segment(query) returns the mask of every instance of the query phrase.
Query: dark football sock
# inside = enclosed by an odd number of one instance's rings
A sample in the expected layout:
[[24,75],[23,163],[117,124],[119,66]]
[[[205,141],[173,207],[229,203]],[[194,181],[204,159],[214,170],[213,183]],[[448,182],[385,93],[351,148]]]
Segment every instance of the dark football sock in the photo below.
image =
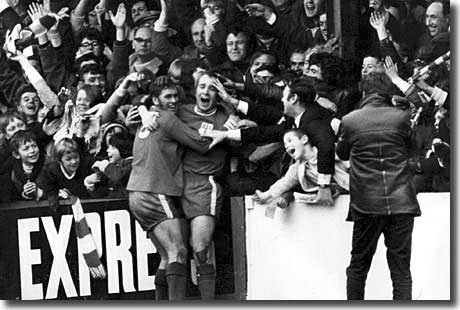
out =
[[177,262],[173,262],[175,263],[168,264],[166,270],[166,276],[168,287],[168,292],[169,300],[180,300],[184,299],[185,295],[186,287],[186,265]]
[[197,266],[198,285],[202,300],[210,300],[215,299],[215,280],[216,274],[214,266],[211,264],[206,264]]
[[154,283],[156,288],[155,290],[155,294],[156,300],[168,300],[168,285],[166,277],[166,270],[164,269],[158,269],[156,273]]

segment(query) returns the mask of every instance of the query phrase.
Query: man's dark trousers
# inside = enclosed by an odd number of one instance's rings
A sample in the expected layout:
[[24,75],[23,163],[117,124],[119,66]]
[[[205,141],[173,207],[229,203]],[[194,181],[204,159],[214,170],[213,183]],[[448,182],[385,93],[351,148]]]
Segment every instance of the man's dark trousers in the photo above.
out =
[[393,299],[404,300],[408,300],[412,299],[412,280],[410,270],[411,248],[412,235],[414,220],[412,215],[405,215],[379,216],[361,216],[354,221],[351,260],[350,264],[346,271],[347,275],[347,300],[363,300],[365,284],[367,276],[378,242],[379,236],[383,233],[387,250],[387,260],[390,271],[393,284]]

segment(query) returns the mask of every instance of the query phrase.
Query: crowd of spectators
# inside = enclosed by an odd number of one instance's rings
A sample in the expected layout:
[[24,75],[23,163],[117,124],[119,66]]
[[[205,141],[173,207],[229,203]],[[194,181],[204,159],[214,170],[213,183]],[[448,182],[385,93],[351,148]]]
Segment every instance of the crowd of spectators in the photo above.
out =
[[[328,185],[333,174],[334,148],[342,116],[359,107],[364,95],[361,86],[364,80],[378,77],[393,86],[379,91],[395,105],[411,111],[416,191],[450,191],[449,59],[427,70],[421,70],[450,49],[449,3],[442,1],[361,1],[359,16],[359,35],[355,41],[355,55],[346,59],[340,57],[341,39],[328,32],[325,1],[264,0],[258,1],[203,0],[199,2],[178,0],[144,1],[56,1],[34,2],[22,1],[5,1],[1,13],[0,90],[1,116],[0,175],[2,179],[1,201],[50,199],[56,203],[59,191],[65,188],[82,198],[95,197],[127,197],[126,185],[131,171],[132,143],[137,125],[153,129],[146,111],[140,114],[138,107],[156,105],[152,88],[170,84],[178,90],[180,106],[194,105],[198,80],[205,71],[217,81],[218,104],[223,106],[229,118],[227,137],[237,128],[235,142],[228,143],[225,163],[216,176],[228,195],[253,194],[257,189],[265,191],[286,172],[291,159],[283,146],[283,133],[295,124],[294,119],[301,114],[315,115],[299,124],[317,150],[319,179]],[[296,95],[302,110],[294,111],[283,97],[284,88],[289,88],[288,97]]]

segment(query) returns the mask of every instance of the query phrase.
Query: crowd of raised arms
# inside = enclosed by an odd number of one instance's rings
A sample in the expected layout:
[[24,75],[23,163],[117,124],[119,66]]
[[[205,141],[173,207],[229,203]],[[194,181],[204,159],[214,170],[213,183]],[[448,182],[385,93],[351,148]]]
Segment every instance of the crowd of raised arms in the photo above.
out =
[[[294,191],[307,192],[311,203],[332,205],[335,197],[349,192],[349,162],[340,160],[335,153],[341,130],[341,119],[371,98],[410,112],[410,131],[406,134],[412,153],[408,165],[413,172],[416,192],[450,191],[450,59],[450,3],[443,1],[406,0],[362,0],[353,17],[342,16],[341,20],[353,19],[357,31],[353,40],[345,41],[330,32],[326,0],[86,0],[50,1],[0,1],[0,134],[0,202],[48,200],[53,209],[59,208],[59,200],[71,194],[81,198],[129,198],[132,213],[146,231],[155,231],[151,239],[159,249],[163,248],[161,269],[169,274],[182,275],[184,252],[180,240],[164,240],[181,226],[160,230],[165,219],[185,218],[191,227],[191,244],[202,275],[202,297],[213,297],[204,275],[216,272],[209,265],[206,255],[223,196],[252,195],[260,203],[274,201],[280,207],[287,207]],[[168,279],[170,299],[180,298],[181,284]],[[161,205],[166,217],[152,219],[150,205]],[[298,177],[298,163],[306,163],[304,176]],[[341,57],[343,50],[352,50],[348,57]],[[200,205],[210,205],[206,211]]]

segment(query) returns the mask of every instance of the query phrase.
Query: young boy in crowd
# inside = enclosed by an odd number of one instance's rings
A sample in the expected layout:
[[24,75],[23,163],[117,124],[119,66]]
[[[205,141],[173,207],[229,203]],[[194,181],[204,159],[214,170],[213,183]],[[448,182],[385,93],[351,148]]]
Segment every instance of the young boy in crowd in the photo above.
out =
[[90,196],[84,184],[84,178],[92,173],[92,165],[95,160],[84,154],[77,142],[69,138],[64,138],[55,143],[53,150],[54,160],[45,166],[43,172],[37,181],[38,186],[43,189],[48,198],[51,207],[55,210],[59,207],[58,200],[62,190],[67,191],[80,198],[89,198]]
[[5,174],[11,166],[13,162],[13,159],[9,142],[11,138],[17,131],[26,129],[26,123],[22,116],[16,111],[12,110],[5,112],[0,118],[0,132],[2,136],[2,140],[0,144],[0,175]]
[[[95,198],[99,198],[103,197],[110,198],[114,198],[129,197],[126,188],[132,168],[132,136],[126,133],[122,132],[111,135],[108,141],[107,154],[107,159],[97,161],[92,165],[93,169],[98,171],[85,178],[85,185],[89,193]],[[92,184],[93,180],[100,181]]]
[[[292,190],[299,185],[305,193],[312,194],[310,203],[316,203],[315,199],[318,188],[317,157],[317,148],[311,145],[309,138],[301,129],[291,129],[285,133],[283,139],[286,152],[292,157],[295,162],[291,164],[285,175],[271,186],[268,191],[262,192],[257,189],[253,197],[256,202],[261,203],[266,203],[281,196],[284,193]],[[331,187],[332,196],[335,197],[349,190],[349,177],[345,163],[336,158],[335,165],[335,172],[332,178]]]
[[28,130],[19,130],[10,138],[10,148],[14,159],[10,168],[6,175],[6,181],[2,187],[2,194],[0,198],[1,201],[34,200],[40,200],[44,195],[43,190],[36,185],[36,180],[41,172],[45,161],[45,155],[40,151],[35,134]]

